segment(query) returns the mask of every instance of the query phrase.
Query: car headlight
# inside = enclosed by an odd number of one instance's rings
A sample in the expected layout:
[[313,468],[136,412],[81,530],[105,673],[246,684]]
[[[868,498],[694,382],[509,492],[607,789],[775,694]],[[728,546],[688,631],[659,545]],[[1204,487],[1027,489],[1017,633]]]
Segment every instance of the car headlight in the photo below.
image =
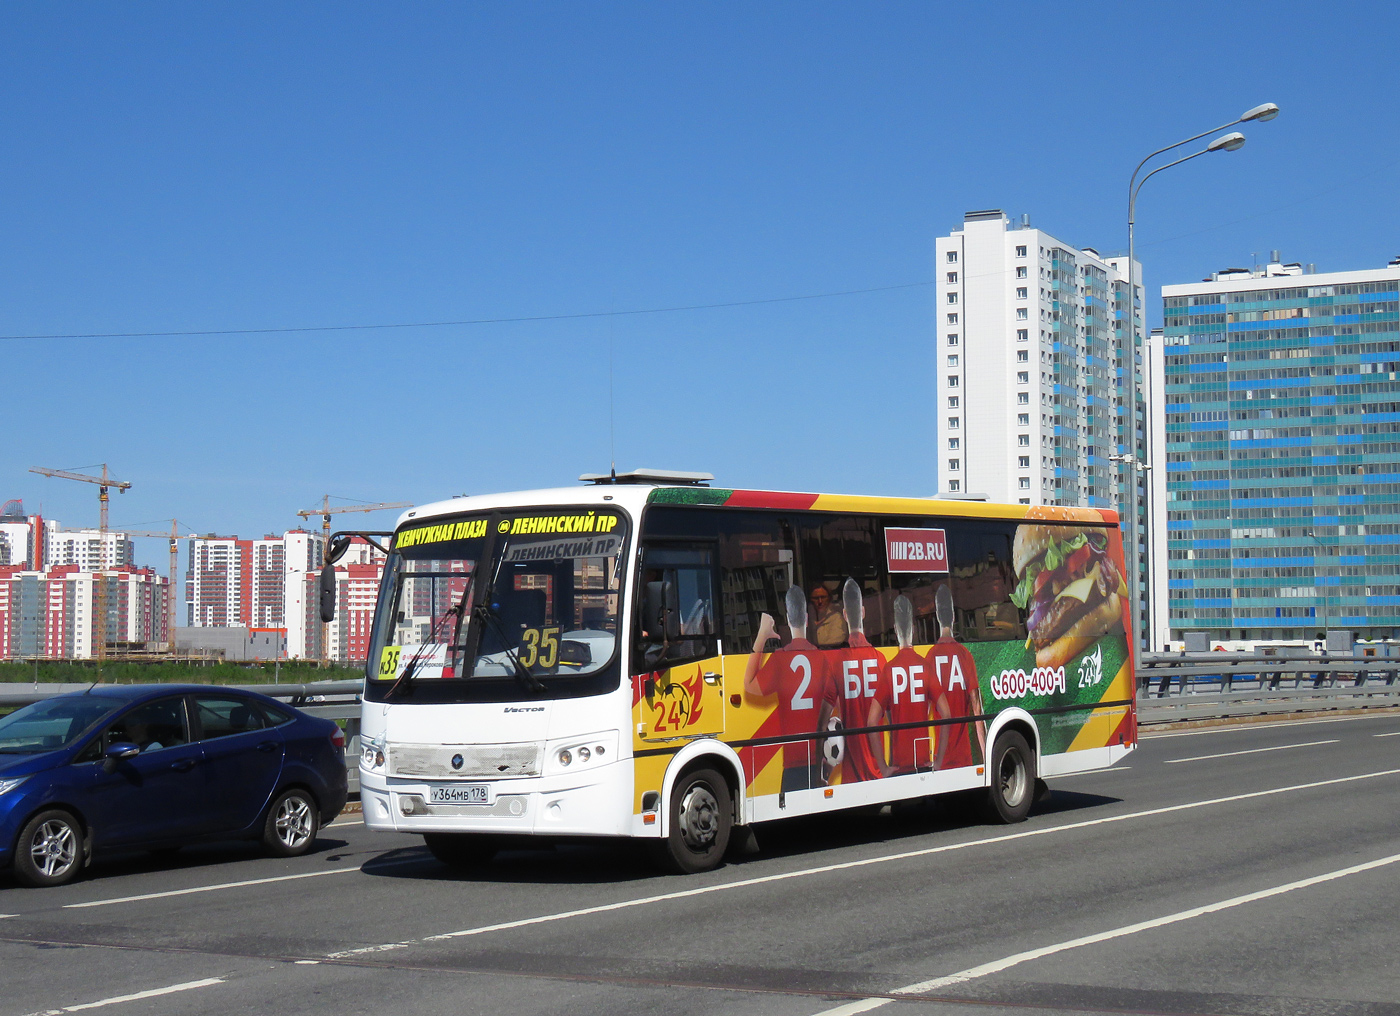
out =
[[25,776],[6,778],[0,778],[0,796],[17,788],[31,777]]

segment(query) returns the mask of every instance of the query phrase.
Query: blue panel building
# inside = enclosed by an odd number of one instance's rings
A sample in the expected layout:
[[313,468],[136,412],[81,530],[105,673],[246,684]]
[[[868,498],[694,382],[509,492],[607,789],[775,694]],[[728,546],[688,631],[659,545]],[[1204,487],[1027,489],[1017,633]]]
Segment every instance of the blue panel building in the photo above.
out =
[[1158,491],[1165,497],[1168,623],[1173,640],[1189,630],[1206,630],[1220,640],[1315,640],[1327,629],[1352,630],[1359,639],[1400,636],[1400,257],[1383,269],[1319,274],[1280,262],[1276,253],[1267,267],[1219,271],[1201,283],[1163,286],[1165,443],[1155,453]]

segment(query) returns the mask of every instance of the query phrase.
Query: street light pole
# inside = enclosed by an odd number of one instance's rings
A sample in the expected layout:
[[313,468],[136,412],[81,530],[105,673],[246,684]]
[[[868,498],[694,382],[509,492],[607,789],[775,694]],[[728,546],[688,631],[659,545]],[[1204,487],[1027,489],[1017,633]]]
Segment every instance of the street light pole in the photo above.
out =
[[[1185,139],[1150,153],[1133,169],[1128,188],[1128,212],[1127,315],[1130,379],[1130,451],[1126,457],[1134,462],[1149,461],[1150,425],[1144,408],[1143,445],[1139,450],[1137,435],[1138,406],[1143,396],[1138,366],[1137,283],[1135,268],[1135,210],[1137,195],[1143,185],[1155,174],[1210,152],[1238,150],[1245,142],[1244,136],[1237,132],[1214,139],[1204,149],[1154,169],[1138,181],[1138,174],[1149,161],[1159,155],[1245,122],[1271,120],[1279,114],[1279,106],[1266,102],[1249,110],[1236,120]],[[1130,513],[1132,524],[1129,560],[1132,574],[1130,585],[1130,601],[1133,618],[1131,632],[1141,627],[1141,557],[1139,539],[1143,540],[1148,562],[1147,587],[1151,592],[1153,576],[1151,537],[1150,484],[1147,499],[1149,509],[1140,521],[1138,508],[1137,467],[1130,471]],[[1133,644],[1142,645],[1142,632],[1138,630],[1138,640]]]

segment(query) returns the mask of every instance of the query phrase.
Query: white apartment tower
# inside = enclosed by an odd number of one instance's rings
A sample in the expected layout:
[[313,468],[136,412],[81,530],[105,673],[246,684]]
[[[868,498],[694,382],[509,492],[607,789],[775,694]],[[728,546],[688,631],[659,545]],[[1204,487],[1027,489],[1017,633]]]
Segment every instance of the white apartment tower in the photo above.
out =
[[97,529],[61,530],[56,525],[48,530],[46,537],[47,546],[45,561],[49,567],[73,565],[86,572],[130,566],[134,565],[134,548],[131,538],[125,533],[114,531],[102,532]]
[[[1133,397],[1124,321],[1129,304],[1125,257],[1104,257],[1091,248],[1076,248],[1030,225],[1026,217],[1014,223],[1000,210],[966,212],[963,227],[936,241],[937,444],[940,490],[953,495],[985,495],[990,501],[1108,508],[1129,515],[1129,467],[1109,458],[1129,454],[1146,463],[1143,404],[1134,418],[1136,441],[1130,440],[1128,407]],[[1138,349],[1142,350],[1141,265],[1136,266],[1133,314]],[[1138,481],[1139,518],[1146,507],[1146,486],[1139,473],[1131,473]]]

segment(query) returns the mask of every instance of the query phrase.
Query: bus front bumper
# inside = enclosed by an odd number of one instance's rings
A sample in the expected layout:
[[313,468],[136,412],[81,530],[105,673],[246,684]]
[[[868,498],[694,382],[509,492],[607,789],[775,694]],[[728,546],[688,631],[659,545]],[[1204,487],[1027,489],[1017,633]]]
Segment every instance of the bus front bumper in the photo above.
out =
[[624,836],[632,830],[632,766],[630,760],[622,760],[577,774],[490,781],[471,781],[489,787],[489,804],[435,803],[432,789],[449,785],[402,778],[390,778],[360,769],[360,787],[364,823],[369,829],[412,833],[443,832],[555,836]]

